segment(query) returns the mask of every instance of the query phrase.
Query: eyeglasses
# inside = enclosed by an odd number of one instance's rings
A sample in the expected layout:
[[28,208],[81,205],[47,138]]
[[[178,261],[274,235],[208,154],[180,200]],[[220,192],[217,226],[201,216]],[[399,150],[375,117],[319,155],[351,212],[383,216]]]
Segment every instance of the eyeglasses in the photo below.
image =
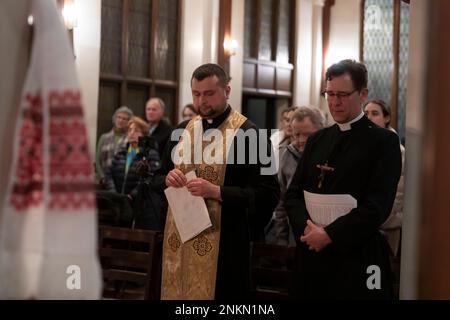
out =
[[326,100],[331,100],[337,98],[342,101],[348,99],[350,95],[359,90],[357,89],[354,90],[350,92],[336,92],[338,93],[328,91],[324,91],[322,92],[322,96],[324,96]]

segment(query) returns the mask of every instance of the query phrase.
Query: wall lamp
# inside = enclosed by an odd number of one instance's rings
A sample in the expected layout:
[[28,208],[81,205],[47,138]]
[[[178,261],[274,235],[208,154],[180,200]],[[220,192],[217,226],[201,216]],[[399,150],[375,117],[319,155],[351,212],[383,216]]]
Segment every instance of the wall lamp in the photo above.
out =
[[62,3],[62,8],[61,10],[66,28],[69,30],[72,30],[77,26],[78,18],[76,7],[74,1],[75,0],[65,0],[61,1],[57,0]]
[[238,47],[238,42],[234,39],[229,38],[225,38],[224,41],[223,45],[225,53],[225,56],[230,57],[236,54],[236,51]]

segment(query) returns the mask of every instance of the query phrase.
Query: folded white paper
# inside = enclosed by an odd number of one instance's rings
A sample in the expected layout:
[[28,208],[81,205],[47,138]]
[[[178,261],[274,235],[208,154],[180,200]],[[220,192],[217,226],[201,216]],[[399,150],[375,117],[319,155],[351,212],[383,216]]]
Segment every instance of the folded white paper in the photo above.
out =
[[[204,199],[201,197],[191,195],[186,186],[181,188],[168,187],[165,191],[166,196],[173,215],[174,221],[183,243],[191,239],[199,234],[206,229],[212,226],[208,211]],[[185,175],[188,181],[196,178],[195,172],[193,170]]]
[[308,212],[313,222],[318,225],[323,227],[328,225],[333,222],[338,218],[350,212],[352,209],[357,207],[357,200],[348,194],[317,194],[304,191],[305,204]]

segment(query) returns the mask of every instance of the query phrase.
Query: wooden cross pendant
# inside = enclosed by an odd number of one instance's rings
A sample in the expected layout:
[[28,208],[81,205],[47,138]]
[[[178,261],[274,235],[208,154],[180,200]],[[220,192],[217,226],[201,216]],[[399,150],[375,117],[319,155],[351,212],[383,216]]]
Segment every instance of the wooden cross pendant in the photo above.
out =
[[325,177],[325,175],[328,171],[333,172],[334,170],[335,169],[329,166],[328,165],[328,161],[323,165],[317,164],[316,167],[321,170],[321,172],[319,176],[318,186],[319,190],[322,186],[323,181]]

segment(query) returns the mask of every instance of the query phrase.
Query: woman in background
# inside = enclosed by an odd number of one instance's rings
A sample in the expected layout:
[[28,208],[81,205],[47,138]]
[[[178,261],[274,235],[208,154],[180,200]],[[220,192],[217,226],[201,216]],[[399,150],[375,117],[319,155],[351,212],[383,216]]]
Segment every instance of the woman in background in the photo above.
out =
[[322,113],[318,108],[311,106],[304,106],[296,108],[288,114],[290,121],[288,124],[289,142],[286,146],[280,153],[280,164],[278,172],[278,178],[280,186],[280,200],[274,212],[271,220],[265,229],[265,243],[283,246],[296,246],[295,238],[291,229],[286,211],[284,205],[284,197],[299,162],[306,143],[309,136],[324,127],[325,120]]
[[135,227],[141,229],[162,230],[163,226],[163,222],[160,217],[161,205],[161,199],[159,195],[151,190],[150,185],[154,173],[160,166],[160,160],[158,151],[155,144],[147,143],[139,143],[143,138],[150,139],[147,135],[150,126],[141,118],[135,116],[130,119],[127,136],[128,142],[126,146],[117,152],[113,160],[110,168],[106,173],[106,186],[107,190],[123,194],[129,198],[134,212],[134,220],[127,217],[129,221],[135,220]]
[[133,111],[126,106],[122,106],[115,111],[112,118],[113,128],[108,132],[101,135],[97,144],[96,157],[96,163],[95,161],[97,179],[100,183],[104,182],[106,170],[110,167],[113,159],[115,155],[120,149],[124,148],[127,142],[127,136],[128,124],[133,115]]
[[[397,193],[391,213],[387,220],[382,224],[381,229],[385,234],[391,249],[393,257],[397,259],[400,246],[403,208],[404,188],[404,172],[405,150],[404,146],[399,143],[399,146],[401,150],[402,158],[402,170],[397,189]],[[364,111],[366,115],[371,121],[379,126],[395,132],[395,130],[390,126],[391,114],[389,106],[382,100],[370,100],[364,106]]]
[[184,106],[182,113],[182,121],[190,120],[198,114],[193,104],[188,104]]

